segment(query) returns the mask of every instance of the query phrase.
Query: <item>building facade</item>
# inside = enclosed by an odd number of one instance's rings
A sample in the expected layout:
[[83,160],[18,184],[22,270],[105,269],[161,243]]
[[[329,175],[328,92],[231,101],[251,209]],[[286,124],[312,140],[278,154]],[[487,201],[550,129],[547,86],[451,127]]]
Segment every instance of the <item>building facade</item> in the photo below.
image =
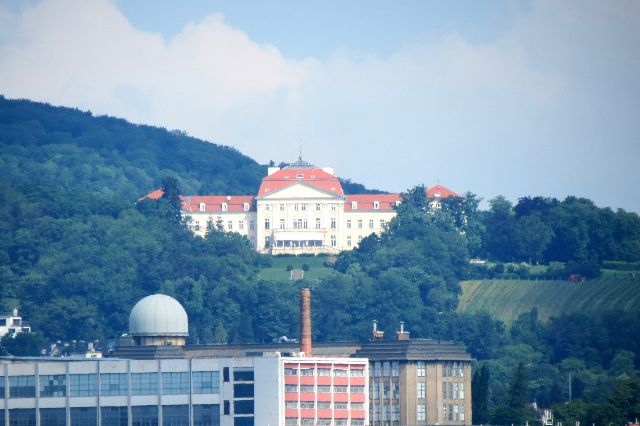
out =
[[[236,232],[247,237],[256,250],[271,254],[334,253],[355,248],[363,238],[373,233],[380,234],[396,213],[394,208],[401,203],[401,194],[345,194],[340,181],[331,167],[318,168],[307,163],[300,161],[284,168],[270,167],[267,175],[263,180],[256,196],[238,195],[216,196],[182,196],[182,211],[191,228],[197,235],[204,236],[208,229],[214,228],[230,232]],[[428,188],[428,196],[436,201],[441,198],[460,195],[440,185]],[[147,195],[149,199],[163,196],[160,189]]]
[[13,337],[20,333],[24,332],[28,333],[32,331],[29,325],[24,324],[22,317],[18,313],[18,309],[14,309],[11,313],[0,314],[0,338],[8,334]]

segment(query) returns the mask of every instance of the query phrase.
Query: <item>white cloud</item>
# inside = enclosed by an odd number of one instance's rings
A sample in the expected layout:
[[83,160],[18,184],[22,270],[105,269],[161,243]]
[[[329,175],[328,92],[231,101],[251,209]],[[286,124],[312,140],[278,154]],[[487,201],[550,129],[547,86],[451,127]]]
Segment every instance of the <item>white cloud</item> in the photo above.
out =
[[[626,5],[630,13],[610,12],[608,7],[583,3],[537,2],[530,13],[497,40],[475,44],[454,33],[446,34],[436,43],[409,46],[388,56],[340,51],[323,61],[310,57],[304,60],[287,59],[275,46],[256,43],[243,30],[229,26],[219,14],[188,25],[171,39],[134,28],[116,7],[106,0],[45,0],[15,16],[0,7],[0,93],[86,109],[135,121],[182,129],[196,136],[233,146],[262,162],[294,158],[301,141],[307,158],[315,162],[335,165],[341,174],[380,188],[399,190],[420,182],[432,183],[438,178],[460,190],[470,189],[488,195],[489,187],[503,193],[518,195],[535,192],[541,163],[548,172],[565,160],[555,158],[557,145],[576,143],[567,109],[579,91],[581,97],[594,87],[593,81],[579,80],[595,68],[585,69],[585,58],[591,57],[604,74],[617,67],[599,62],[598,55],[615,55],[610,49],[626,33],[629,46],[638,41],[637,32],[628,29],[640,22],[637,2]],[[504,178],[507,171],[523,174],[519,185]],[[637,55],[620,59],[631,69],[637,68]],[[570,155],[571,146],[560,146],[562,156]],[[552,141],[554,133],[563,134],[564,140]],[[580,50],[582,40],[593,44]],[[560,180],[565,170],[554,176]]]

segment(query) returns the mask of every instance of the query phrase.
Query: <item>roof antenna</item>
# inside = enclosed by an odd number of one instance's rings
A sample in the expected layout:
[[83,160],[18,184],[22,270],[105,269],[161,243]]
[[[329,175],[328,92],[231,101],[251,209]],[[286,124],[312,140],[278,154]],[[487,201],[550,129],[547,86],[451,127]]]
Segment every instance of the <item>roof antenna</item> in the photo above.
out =
[[299,155],[298,159],[301,164],[302,162],[302,144],[300,144],[299,147]]

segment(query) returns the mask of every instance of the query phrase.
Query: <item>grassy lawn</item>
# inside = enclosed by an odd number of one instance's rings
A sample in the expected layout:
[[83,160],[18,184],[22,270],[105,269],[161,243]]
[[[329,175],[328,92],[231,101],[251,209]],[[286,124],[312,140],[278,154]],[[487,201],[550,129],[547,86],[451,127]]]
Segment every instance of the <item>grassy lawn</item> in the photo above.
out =
[[331,273],[333,269],[325,266],[324,263],[328,257],[322,256],[311,257],[307,256],[271,256],[272,263],[271,267],[261,269],[258,275],[258,279],[274,281],[288,281],[290,276],[290,272],[286,270],[287,265],[292,265],[294,269],[302,269],[304,264],[309,265],[310,269],[304,273],[304,278],[308,280],[318,279]]

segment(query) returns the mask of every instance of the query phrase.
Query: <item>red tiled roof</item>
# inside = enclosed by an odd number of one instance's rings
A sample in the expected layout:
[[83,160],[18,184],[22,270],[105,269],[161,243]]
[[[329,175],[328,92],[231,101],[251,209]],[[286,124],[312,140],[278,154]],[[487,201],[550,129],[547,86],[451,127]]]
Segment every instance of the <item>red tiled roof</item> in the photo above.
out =
[[244,206],[245,202],[249,204],[249,211],[255,211],[255,196],[240,196],[181,196],[183,203],[182,209],[186,211],[195,212],[200,212],[200,203],[205,203],[205,212],[222,212],[222,204],[226,202],[228,212],[240,212],[245,211]]
[[339,196],[343,196],[344,194],[342,187],[338,178],[320,169],[308,169],[284,168],[264,178],[258,192],[258,198],[263,197],[269,194],[297,183],[302,182],[327,192],[333,193]]
[[164,192],[163,192],[162,188],[158,188],[150,193],[138,199],[138,202],[142,201],[145,199],[151,199],[155,200],[159,199],[163,196]]
[[461,198],[463,197],[459,194],[439,184],[437,184],[427,189],[427,194],[428,198],[443,198],[454,197]]
[[[353,211],[352,204],[355,200],[357,204],[357,210],[377,210],[388,211],[393,209],[397,202],[401,202],[401,198],[399,194],[355,194],[353,195],[347,195],[347,197],[344,208],[345,211]],[[379,202],[379,209],[374,209],[374,202]]]

